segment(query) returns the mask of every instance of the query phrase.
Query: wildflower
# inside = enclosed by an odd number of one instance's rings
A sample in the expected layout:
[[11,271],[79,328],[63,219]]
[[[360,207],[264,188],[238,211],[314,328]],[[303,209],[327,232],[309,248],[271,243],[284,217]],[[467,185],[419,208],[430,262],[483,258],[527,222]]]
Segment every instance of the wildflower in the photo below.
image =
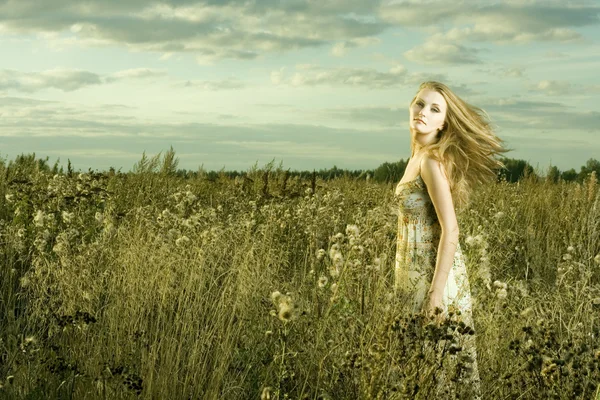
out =
[[570,254],[564,254],[563,256],[563,260],[570,260],[572,259],[572,255]]
[[278,318],[284,322],[288,322],[292,317],[293,313],[293,306],[286,301],[280,303],[279,308]]
[[496,288],[503,289],[505,290],[507,288],[507,284],[498,280],[497,280],[493,282],[493,286]]
[[594,260],[596,264],[600,264],[600,253],[598,254],[594,257]]
[[326,276],[321,276],[318,281],[318,284],[319,288],[322,288],[327,284],[328,280]]
[[504,212],[500,211],[501,212],[496,213],[494,217],[494,218],[499,219],[500,219],[505,216]]
[[40,227],[42,227],[44,222],[44,214],[42,210],[38,210],[36,214],[33,219],[35,226]]
[[475,240],[474,237],[469,235],[465,240],[466,245],[471,246],[475,244]]
[[70,213],[66,211],[63,211],[61,215],[62,215],[62,220],[67,224],[71,223],[73,219],[73,213]]
[[474,239],[475,239],[475,242],[479,245],[483,244],[485,240],[483,236],[481,234],[477,234],[479,235],[476,235]]
[[33,336],[29,336],[25,338],[25,343],[35,343],[36,341],[35,337]]
[[507,296],[507,290],[505,288],[501,288],[497,290],[496,294],[497,298],[501,299],[505,299]]
[[331,291],[334,293],[336,293],[338,288],[338,287],[337,283],[333,283],[330,287]]
[[340,252],[340,248],[339,244],[336,243],[332,245],[329,251],[329,256],[332,260],[333,259],[335,254],[339,252]]
[[360,245],[356,245],[351,248],[356,251],[360,254],[363,254],[364,252],[364,246]]
[[6,201],[10,203],[13,200],[14,196],[13,194],[6,194],[5,197]]
[[270,296],[272,301],[276,306],[279,302],[280,297],[281,299],[282,294],[278,291],[273,291]]
[[322,260],[324,257],[326,253],[327,252],[323,249],[319,249],[317,252],[317,256],[316,254],[318,260]]
[[333,264],[338,268],[342,266],[344,262],[344,258],[341,252],[338,252],[334,254],[333,260]]
[[271,310],[271,315],[276,315],[281,321],[286,322],[290,321],[297,316],[297,305],[293,301],[289,292],[285,296],[278,291],[274,291],[271,295],[271,299],[276,306],[278,310]]
[[569,253],[573,253],[575,250],[573,246],[568,246],[567,250]]
[[346,228],[346,235],[350,236],[359,237],[360,231],[359,233],[359,229],[357,225],[347,225]]
[[104,219],[104,215],[100,212],[96,212],[95,215],[95,220],[100,224],[102,224]]
[[333,237],[334,241],[342,241],[344,238],[344,234],[340,232],[338,233]]

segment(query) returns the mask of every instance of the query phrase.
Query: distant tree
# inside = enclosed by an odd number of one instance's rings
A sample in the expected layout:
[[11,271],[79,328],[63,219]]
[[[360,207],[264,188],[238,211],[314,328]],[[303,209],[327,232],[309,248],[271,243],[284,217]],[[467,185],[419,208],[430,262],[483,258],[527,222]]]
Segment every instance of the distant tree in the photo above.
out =
[[580,176],[581,174],[582,180],[587,177],[592,171],[596,171],[596,176],[600,176],[600,161],[596,160],[597,159],[589,158],[591,159],[587,160],[586,165],[581,167]]
[[553,183],[557,183],[560,177],[561,173],[561,171],[555,166],[551,166],[548,170],[548,171],[546,175],[546,180]]
[[501,170],[499,173],[500,176],[504,176],[508,182],[516,182],[525,176],[530,175],[535,175],[534,168],[525,161],[523,160],[503,158],[501,160],[507,168]]
[[402,177],[406,168],[407,162],[403,160],[397,161],[399,162],[391,163],[385,162],[378,167],[374,170],[372,176],[374,181],[379,182],[398,182]]
[[578,175],[574,168],[569,169],[569,170],[562,172],[561,177],[563,180],[568,181],[574,181],[577,179]]

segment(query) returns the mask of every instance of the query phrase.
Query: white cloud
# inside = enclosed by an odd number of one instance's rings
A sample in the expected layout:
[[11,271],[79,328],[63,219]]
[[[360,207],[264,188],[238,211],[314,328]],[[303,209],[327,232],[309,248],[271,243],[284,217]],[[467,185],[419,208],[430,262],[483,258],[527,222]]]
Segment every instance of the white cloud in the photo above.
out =
[[481,50],[460,45],[441,40],[430,39],[423,44],[404,52],[404,56],[411,61],[426,64],[438,65],[451,64],[478,64],[483,62],[476,56]]
[[322,68],[312,65],[303,69],[302,72],[296,72],[289,78],[285,76],[283,69],[271,72],[271,82],[276,85],[289,85],[294,87],[303,86],[320,86],[322,85],[364,87],[372,89],[381,89],[406,86],[426,80],[437,80],[442,81],[446,80],[445,75],[439,74],[415,73],[409,73],[404,66],[400,64],[395,64],[388,71],[382,72],[372,68],[350,68],[346,67],[332,68]]

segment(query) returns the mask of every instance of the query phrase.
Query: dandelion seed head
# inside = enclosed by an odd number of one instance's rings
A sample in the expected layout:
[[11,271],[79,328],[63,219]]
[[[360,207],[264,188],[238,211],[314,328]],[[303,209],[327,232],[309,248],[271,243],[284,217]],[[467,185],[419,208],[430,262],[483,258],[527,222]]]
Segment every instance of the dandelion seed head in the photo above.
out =
[[346,228],[346,235],[356,237],[354,238],[358,238],[360,236],[360,232],[358,226],[353,224],[354,225],[347,225]]
[[497,280],[493,282],[493,286],[496,288],[503,289],[507,289],[507,284],[498,280]]
[[272,292],[270,296],[274,304],[277,305],[279,304],[279,301],[282,295],[279,291],[275,290],[277,291]]
[[321,248],[322,249],[317,250],[317,254],[316,256],[318,260],[322,260],[324,257],[326,253],[326,251],[325,250]]
[[45,216],[42,210],[38,210],[36,214],[33,219],[35,226],[40,227],[42,227],[44,223],[44,218]]

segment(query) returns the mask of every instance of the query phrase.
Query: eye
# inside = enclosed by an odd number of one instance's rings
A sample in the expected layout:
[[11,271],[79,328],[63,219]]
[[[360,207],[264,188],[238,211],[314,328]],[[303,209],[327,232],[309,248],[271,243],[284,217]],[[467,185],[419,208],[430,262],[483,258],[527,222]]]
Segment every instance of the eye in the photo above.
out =
[[440,111],[437,109],[433,109],[433,111],[438,112]]

